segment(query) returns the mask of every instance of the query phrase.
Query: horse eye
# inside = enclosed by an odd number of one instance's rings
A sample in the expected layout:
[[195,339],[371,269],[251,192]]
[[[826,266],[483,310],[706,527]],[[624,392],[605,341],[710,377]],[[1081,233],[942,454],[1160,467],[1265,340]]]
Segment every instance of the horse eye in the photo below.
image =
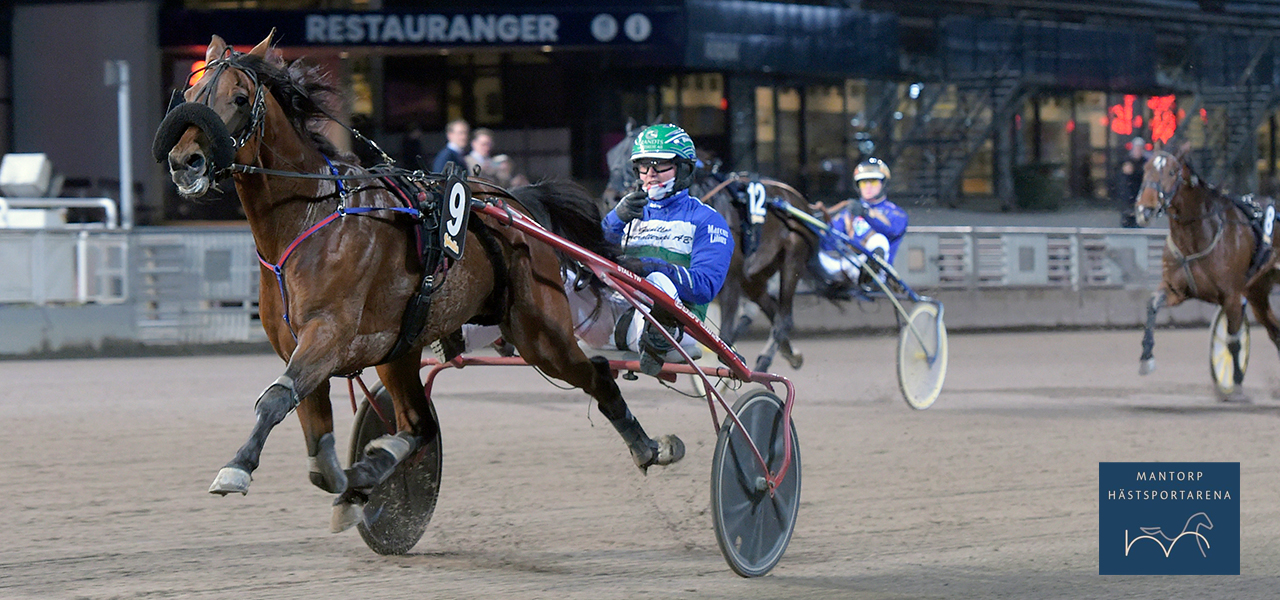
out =
[[246,106],[249,102],[248,96],[238,95],[234,97],[233,101],[236,105],[241,107]]

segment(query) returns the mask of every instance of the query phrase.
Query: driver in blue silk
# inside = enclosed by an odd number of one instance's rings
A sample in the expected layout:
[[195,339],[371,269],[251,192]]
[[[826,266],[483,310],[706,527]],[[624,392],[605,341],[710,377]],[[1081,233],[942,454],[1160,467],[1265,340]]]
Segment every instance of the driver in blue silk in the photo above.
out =
[[[670,123],[649,126],[637,136],[632,148],[631,162],[642,188],[625,195],[603,220],[606,238],[621,245],[626,255],[640,258],[650,271],[645,278],[700,318],[705,318],[707,304],[716,297],[726,278],[734,247],[727,223],[719,213],[688,193],[696,164],[695,145],[684,130]],[[625,315],[617,324],[615,339],[621,341],[625,336],[627,349],[644,352],[652,368],[655,358],[659,369],[663,358],[670,360],[674,349],[661,334],[651,329],[639,314],[628,320]],[[681,339],[682,332],[669,317],[664,325],[685,348],[696,347],[696,342],[688,337]],[[661,311],[655,311],[655,317],[661,317]]]
[[[908,215],[898,206],[886,198],[885,187],[890,177],[889,167],[878,158],[869,158],[855,167],[854,180],[859,190],[859,198],[846,200],[828,208],[819,203],[818,207],[822,210],[833,230],[857,241],[870,251],[879,255],[889,264],[893,264],[897,250],[908,226]],[[868,260],[833,235],[825,235],[821,241],[819,261],[829,280],[842,283],[859,283],[862,265]]]
[[[646,128],[635,138],[630,159],[641,188],[626,194],[601,221],[606,239],[622,246],[625,255],[639,259],[646,273],[644,278],[701,319],[705,317],[707,305],[716,297],[726,278],[735,245],[726,222],[719,213],[688,193],[696,161],[694,144],[686,132],[675,125],[661,124]],[[564,283],[575,323],[575,334],[585,345],[597,349],[641,352],[641,371],[657,376],[663,364],[684,359],[673,345],[623,298],[613,293],[602,299],[576,284],[576,274],[566,271]],[[684,335],[673,315],[658,309],[651,313],[694,359],[701,355],[696,339]],[[497,326],[467,326],[463,328],[466,352],[494,341],[501,334]]]

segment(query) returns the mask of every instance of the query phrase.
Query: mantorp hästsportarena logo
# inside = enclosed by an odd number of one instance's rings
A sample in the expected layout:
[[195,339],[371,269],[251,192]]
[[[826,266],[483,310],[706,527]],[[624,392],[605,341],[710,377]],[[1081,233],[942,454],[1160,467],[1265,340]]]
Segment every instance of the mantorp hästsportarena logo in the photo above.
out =
[[1239,463],[1099,463],[1099,574],[1238,574],[1240,538],[1239,498]]

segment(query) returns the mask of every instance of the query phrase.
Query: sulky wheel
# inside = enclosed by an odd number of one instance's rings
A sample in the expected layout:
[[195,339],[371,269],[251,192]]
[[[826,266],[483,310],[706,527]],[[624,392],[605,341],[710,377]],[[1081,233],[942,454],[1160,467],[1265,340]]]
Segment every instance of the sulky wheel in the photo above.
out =
[[[403,461],[384,482],[374,487],[363,507],[364,517],[357,527],[362,538],[373,551],[385,555],[395,555],[407,553],[424,534],[437,502],[442,465],[441,439],[438,431],[435,438]],[[362,403],[355,417],[349,459],[350,464],[359,459],[366,444],[375,439],[394,430],[395,411],[390,394],[379,382],[371,391],[379,410],[373,410],[367,401]],[[392,421],[389,428],[380,415]],[[433,404],[431,418],[436,418]]]
[[[1210,343],[1209,364],[1216,391],[1223,398],[1229,398],[1238,391],[1234,373],[1233,357],[1228,347],[1229,336],[1228,332],[1227,317],[1223,309],[1219,307],[1211,323],[1210,332]],[[1247,371],[1250,349],[1249,319],[1245,318],[1242,322],[1240,330],[1240,344],[1239,359],[1241,376]]]
[[936,401],[942,389],[947,367],[947,335],[944,321],[939,316],[938,305],[926,302],[917,304],[909,314],[900,331],[897,356],[897,366],[900,389],[908,405],[917,410],[927,409]]
[[720,429],[713,459],[711,482],[711,503],[715,532],[723,555],[734,572],[744,577],[762,576],[773,568],[786,550],[794,530],[799,504],[801,473],[800,453],[795,428],[791,426],[791,462],[783,480],[772,492],[761,488],[765,474],[750,447],[753,441],[770,469],[775,471],[782,466],[787,441],[783,438],[783,404],[776,395],[766,389],[755,389],[741,397],[733,409],[743,427],[739,429],[728,416]]

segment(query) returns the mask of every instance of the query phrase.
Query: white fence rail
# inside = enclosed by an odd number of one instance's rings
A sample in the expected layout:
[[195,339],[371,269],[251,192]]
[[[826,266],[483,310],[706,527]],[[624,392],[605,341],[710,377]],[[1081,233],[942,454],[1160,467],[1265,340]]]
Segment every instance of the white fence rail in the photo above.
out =
[[[137,340],[151,344],[190,344],[265,340],[257,315],[259,272],[253,240],[247,228],[198,228],[142,228],[130,230],[0,230],[0,303],[45,305],[130,303],[135,309]],[[895,266],[912,287],[922,291],[1013,288],[1081,289],[1153,289],[1158,280],[1165,230],[987,227],[912,227],[900,247]]]

